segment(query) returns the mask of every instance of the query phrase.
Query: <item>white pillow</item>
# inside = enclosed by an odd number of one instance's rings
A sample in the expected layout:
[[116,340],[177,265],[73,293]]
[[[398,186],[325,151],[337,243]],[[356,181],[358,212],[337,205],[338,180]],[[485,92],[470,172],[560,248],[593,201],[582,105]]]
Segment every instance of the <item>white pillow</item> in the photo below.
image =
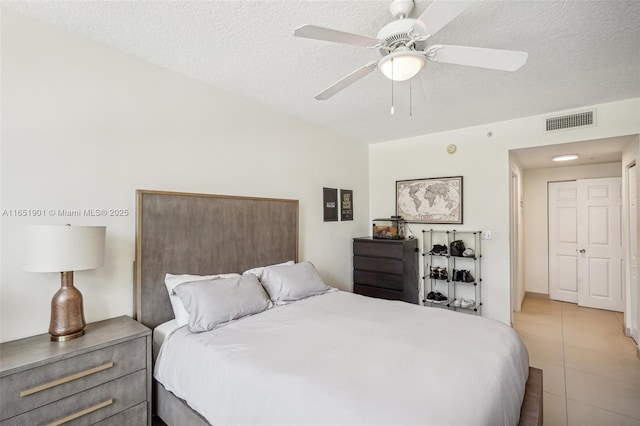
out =
[[175,287],[173,291],[180,299],[189,315],[188,324],[190,331],[194,333],[209,331],[234,320],[264,311],[271,306],[271,302],[255,275],[250,274],[230,278],[194,281],[181,284]]
[[165,283],[170,299],[176,321],[179,327],[187,325],[189,317],[188,311],[186,311],[180,298],[173,294],[173,290],[176,286],[186,282],[198,281],[202,280],[221,279],[240,276],[236,273],[221,274],[204,276],[187,274],[179,275],[173,275],[167,273],[165,277]]
[[268,293],[272,301],[276,304],[282,304],[289,302],[324,293],[332,289],[325,284],[312,263],[308,262],[302,262],[298,264],[266,267],[263,271],[261,281]]
[[243,272],[243,276],[245,274],[250,274],[248,273],[255,275],[260,279],[262,278],[262,274],[264,270],[266,267],[275,266],[276,266],[292,265],[296,263],[292,260],[286,262],[267,266],[264,266],[252,268]]

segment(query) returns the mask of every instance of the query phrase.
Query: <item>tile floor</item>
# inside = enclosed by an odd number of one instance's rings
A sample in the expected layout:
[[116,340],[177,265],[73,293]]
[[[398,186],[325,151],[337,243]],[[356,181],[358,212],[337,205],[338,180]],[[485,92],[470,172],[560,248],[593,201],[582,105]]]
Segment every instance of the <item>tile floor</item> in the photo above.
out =
[[540,299],[526,298],[520,312],[514,312],[514,327],[523,340],[529,352],[530,366],[543,369],[544,411],[544,426],[579,426],[640,425],[640,361],[637,357],[635,342],[623,334],[623,314],[614,312],[580,307],[574,304]]

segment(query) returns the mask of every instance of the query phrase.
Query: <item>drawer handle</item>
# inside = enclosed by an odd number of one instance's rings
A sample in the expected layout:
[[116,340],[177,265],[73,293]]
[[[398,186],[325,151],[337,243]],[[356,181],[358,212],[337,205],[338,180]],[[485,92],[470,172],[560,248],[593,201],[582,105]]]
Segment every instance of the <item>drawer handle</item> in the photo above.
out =
[[89,369],[49,382],[43,384],[20,392],[18,396],[23,397],[51,388],[74,380],[111,368],[114,366],[114,362],[109,362],[109,363]]
[[75,413],[53,422],[48,424],[47,426],[58,426],[80,417],[95,411],[112,404],[114,402],[113,398],[102,402]]

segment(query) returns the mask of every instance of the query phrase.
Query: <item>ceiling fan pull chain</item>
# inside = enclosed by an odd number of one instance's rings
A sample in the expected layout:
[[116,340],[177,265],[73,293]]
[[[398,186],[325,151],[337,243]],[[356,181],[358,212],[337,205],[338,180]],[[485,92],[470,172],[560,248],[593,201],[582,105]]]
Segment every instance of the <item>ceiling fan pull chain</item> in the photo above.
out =
[[392,116],[394,113],[394,89],[393,70],[393,57],[391,60],[391,76],[392,74],[391,83],[391,110],[390,112]]

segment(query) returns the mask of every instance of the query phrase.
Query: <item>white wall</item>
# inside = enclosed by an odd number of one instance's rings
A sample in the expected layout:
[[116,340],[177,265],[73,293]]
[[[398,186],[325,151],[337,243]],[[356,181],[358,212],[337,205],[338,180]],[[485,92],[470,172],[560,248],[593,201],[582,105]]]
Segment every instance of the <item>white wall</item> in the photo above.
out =
[[[31,217],[2,216],[2,248],[0,340],[6,341],[48,331],[50,299],[61,283],[57,274],[22,273],[20,266],[23,227],[33,224],[107,225],[107,264],[100,269],[75,273],[75,283],[84,296],[87,321],[133,314],[133,270],[135,231],[135,189],[148,189],[300,199],[300,258],[313,261],[327,282],[350,291],[352,270],[351,238],[369,233],[367,146],[172,72],[2,8],[2,107],[1,210],[6,213],[14,209],[128,209],[129,216],[100,218],[51,216]],[[322,217],[322,186],[354,190],[354,222],[324,223]]]
[[524,175],[524,225],[525,257],[524,261],[525,271],[525,290],[529,292],[548,294],[548,229],[547,190],[548,182],[553,182],[594,178],[617,177],[621,176],[620,162],[613,163],[579,166],[568,166],[557,168],[552,168],[525,170]]
[[[392,141],[373,145],[369,149],[370,218],[389,216],[395,209],[395,180],[462,175],[464,179],[464,225],[453,226],[432,225],[428,227],[493,230],[493,241],[483,241],[483,315],[506,323],[510,321],[509,244],[509,199],[510,173],[509,150],[513,149],[636,134],[640,133],[640,98],[592,106],[597,108],[598,126],[546,134],[544,123],[548,114]],[[446,146],[452,143],[458,145],[458,151],[452,155],[446,153]]]

